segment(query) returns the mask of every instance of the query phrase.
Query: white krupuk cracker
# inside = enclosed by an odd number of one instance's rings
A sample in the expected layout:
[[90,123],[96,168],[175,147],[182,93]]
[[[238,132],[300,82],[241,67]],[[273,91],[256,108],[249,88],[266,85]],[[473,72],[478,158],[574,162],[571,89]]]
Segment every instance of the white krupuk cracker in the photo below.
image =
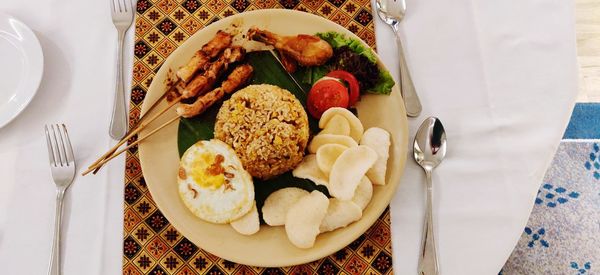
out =
[[240,218],[231,222],[231,226],[239,233],[245,235],[250,235],[254,234],[258,232],[260,228],[260,224],[258,212],[256,206],[256,202],[254,204],[249,212]]
[[285,224],[286,215],[291,206],[295,204],[300,198],[308,195],[310,193],[307,191],[299,188],[293,187],[288,187],[276,191],[270,194],[265,201],[262,210],[263,219],[265,223],[271,226],[277,226]]
[[308,195],[301,198],[289,209],[286,216],[285,229],[289,240],[296,246],[300,248],[309,248],[314,245],[316,237],[320,232],[319,228],[321,223],[327,212],[329,200],[324,194],[318,191],[313,191]]
[[333,166],[330,174],[328,190],[331,195],[341,200],[351,200],[354,195],[356,189],[362,178],[373,165],[377,159],[377,153],[369,147],[360,145],[362,146],[350,148],[343,152],[337,159]]
[[355,221],[359,220],[362,216],[362,209],[352,201],[342,201],[335,198],[329,199],[329,204],[326,215],[322,221],[319,228],[320,232],[325,232],[332,231],[339,228],[345,227]]
[[321,171],[318,166],[315,154],[310,154],[305,156],[301,163],[291,172],[294,177],[306,179],[313,181],[315,184],[320,185],[328,186],[328,176]]
[[387,167],[387,163],[389,156],[389,152],[391,141],[389,132],[380,128],[374,127],[366,130],[360,141],[360,144],[367,146],[372,149],[376,152],[378,156],[377,160],[371,169],[366,174],[372,182],[373,184],[380,185],[385,185],[385,179]]
[[348,147],[342,145],[336,144],[325,144],[318,149],[316,153],[316,160],[318,167],[324,174],[328,176],[332,169],[333,165],[337,159]]
[[319,134],[319,135],[314,136],[308,147],[308,153],[315,154],[320,147],[326,144],[337,144],[342,145],[348,147],[354,147],[359,146],[355,140],[348,136],[328,134]]
[[351,128],[349,123],[347,119],[341,115],[334,115],[328,122],[323,129],[319,134],[330,134],[341,135],[350,136]]
[[364,176],[356,189],[353,197],[352,198],[352,202],[353,202],[357,205],[363,210],[364,210],[370,201],[372,197],[373,193],[373,186],[370,180],[365,176]]
[[362,124],[358,117],[348,110],[344,108],[339,107],[335,107],[329,109],[323,113],[319,121],[319,128],[323,129],[334,116],[339,115],[343,116],[348,122],[350,126],[350,136],[357,142],[359,141],[363,134],[364,129]]

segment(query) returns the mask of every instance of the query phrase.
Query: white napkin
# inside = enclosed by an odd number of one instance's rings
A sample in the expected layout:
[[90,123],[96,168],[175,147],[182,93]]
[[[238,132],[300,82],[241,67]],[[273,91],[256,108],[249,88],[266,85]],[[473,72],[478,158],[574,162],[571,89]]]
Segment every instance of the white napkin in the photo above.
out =
[[[448,152],[445,161],[434,171],[434,210],[439,261],[442,274],[497,274],[510,254],[525,226],[537,191],[566,126],[577,91],[577,66],[576,62],[573,2],[560,1],[445,1],[441,0],[419,1],[407,0],[408,13],[401,25],[402,35],[409,68],[423,106],[422,116],[410,120],[411,142],[406,170],[392,205],[392,231],[395,274],[415,274],[420,250],[425,199],[424,178],[422,170],[412,160],[412,138],[422,120],[428,116],[438,116],[447,130]],[[396,77],[395,44],[386,38],[392,31],[380,21],[376,24],[378,48],[387,65]]]

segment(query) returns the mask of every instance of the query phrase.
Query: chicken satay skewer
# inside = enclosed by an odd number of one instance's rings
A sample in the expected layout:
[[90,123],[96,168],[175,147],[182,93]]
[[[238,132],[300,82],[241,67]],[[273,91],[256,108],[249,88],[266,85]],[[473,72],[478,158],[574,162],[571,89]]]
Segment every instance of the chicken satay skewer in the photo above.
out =
[[176,73],[177,77],[185,83],[189,82],[197,71],[204,67],[211,59],[215,57],[223,50],[227,48],[231,45],[233,39],[232,35],[226,32],[219,30],[214,37],[199,50],[197,51],[187,64],[180,68]]
[[[174,105],[183,99],[195,96],[200,96],[210,89],[219,76],[226,70],[229,65],[242,59],[245,53],[244,49],[240,47],[233,47],[225,50],[220,58],[216,61],[207,66],[203,74],[195,77],[193,81],[200,80],[193,84],[191,83],[183,87],[182,82],[181,82],[174,86],[170,91],[166,93],[166,97],[170,104],[166,108],[156,115],[142,124],[140,123],[133,132],[137,133]],[[189,90],[194,88],[194,91]],[[191,84],[193,87],[189,87]]]
[[221,85],[221,86],[215,89],[201,97],[198,97],[194,103],[190,104],[181,104],[177,108],[177,113],[181,116],[187,118],[195,116],[204,112],[209,107],[213,105],[217,101],[224,97],[225,94],[230,94],[243,84],[246,83],[253,73],[253,67],[247,64],[236,67]]
[[[191,117],[202,113],[225,95],[233,92],[238,88],[249,80],[252,74],[253,70],[252,66],[246,64],[236,67],[228,77],[219,87],[199,98],[192,104],[182,104],[178,110],[178,116],[167,122],[161,125],[143,137],[130,144],[123,149],[111,155],[107,153],[108,158],[103,158],[96,164],[89,167],[82,175],[85,175],[92,171],[97,171],[107,162],[119,155],[128,149],[142,141],[181,117]],[[115,152],[120,145],[113,149],[112,152]],[[180,110],[181,106],[183,109]]]
[[[231,44],[234,36],[224,31],[219,30],[216,34],[210,41],[203,45],[201,49],[197,51],[187,64],[178,69],[176,73],[178,80],[172,88],[175,89],[181,90],[185,87],[184,85],[189,82],[196,72],[205,67],[209,63],[212,58],[214,58],[225,49],[231,46]],[[137,124],[131,127],[130,131],[139,125],[146,114],[150,113],[171,91],[171,89],[166,92],[158,99],[151,106],[140,118]],[[182,84],[184,86],[179,88]]]
[[225,49],[222,55],[206,69],[202,75],[198,75],[186,85],[181,94],[183,98],[191,98],[206,93],[211,87],[219,76],[225,71],[230,64],[240,61],[245,56],[245,50],[241,47],[233,47],[231,48]]
[[[201,95],[208,90],[227,67],[230,64],[238,61],[242,59],[245,53],[244,49],[240,47],[227,48],[218,60],[210,64],[203,74],[195,77],[185,88],[180,84],[183,82],[178,83],[169,91],[165,93],[167,98],[171,95],[177,94],[180,90],[182,95],[188,95],[186,96],[180,96],[173,98],[167,107],[150,119],[142,121],[143,117],[141,118],[139,123],[132,128],[126,136],[122,139],[106,153],[89,166],[90,167],[95,166],[114,152],[131,137],[141,131],[150,123],[164,113],[183,98],[188,98],[199,94]],[[155,103],[145,114],[149,113],[153,107],[159,105]]]

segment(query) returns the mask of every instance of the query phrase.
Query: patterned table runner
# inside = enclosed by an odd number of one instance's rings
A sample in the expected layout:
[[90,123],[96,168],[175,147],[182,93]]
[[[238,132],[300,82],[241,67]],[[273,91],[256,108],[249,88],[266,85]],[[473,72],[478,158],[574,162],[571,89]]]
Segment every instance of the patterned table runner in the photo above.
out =
[[[281,268],[261,268],[241,265],[219,258],[197,247],[178,232],[157,208],[146,186],[142,173],[136,146],[127,152],[125,172],[123,270],[123,274],[319,274],[392,274],[390,220],[389,209],[385,211],[375,224],[363,235],[345,248],[328,257],[303,265]],[[166,0],[138,0],[135,27],[135,40],[132,90],[130,104],[130,124],[135,123],[139,117],[141,106],[154,75],[168,56],[172,52],[188,38],[203,27],[222,18],[246,11],[273,8],[287,8],[316,14],[329,19],[345,27],[356,34],[373,47],[375,46],[374,24],[369,0],[279,0],[236,0],[232,1],[216,0],[186,0],[182,1]]]

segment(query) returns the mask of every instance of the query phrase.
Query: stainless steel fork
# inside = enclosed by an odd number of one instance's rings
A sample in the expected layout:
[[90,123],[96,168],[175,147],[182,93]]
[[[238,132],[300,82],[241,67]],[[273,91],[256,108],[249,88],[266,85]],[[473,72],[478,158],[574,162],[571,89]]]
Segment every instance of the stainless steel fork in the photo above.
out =
[[125,34],[133,22],[133,15],[134,13],[131,0],[111,0],[111,13],[113,23],[118,33],[117,56],[116,66],[115,93],[113,109],[110,126],[109,133],[113,139],[120,140],[127,133],[127,118],[125,94],[126,88],[124,87],[125,83],[124,78],[122,62],[123,56],[123,43]]
[[52,248],[52,252],[48,275],[57,275],[61,274],[60,260],[61,242],[61,222],[64,194],[73,181],[76,169],[74,157],[71,144],[65,124],[56,125],[45,125],[45,132],[52,177],[56,185],[56,208],[55,219],[54,238]]

